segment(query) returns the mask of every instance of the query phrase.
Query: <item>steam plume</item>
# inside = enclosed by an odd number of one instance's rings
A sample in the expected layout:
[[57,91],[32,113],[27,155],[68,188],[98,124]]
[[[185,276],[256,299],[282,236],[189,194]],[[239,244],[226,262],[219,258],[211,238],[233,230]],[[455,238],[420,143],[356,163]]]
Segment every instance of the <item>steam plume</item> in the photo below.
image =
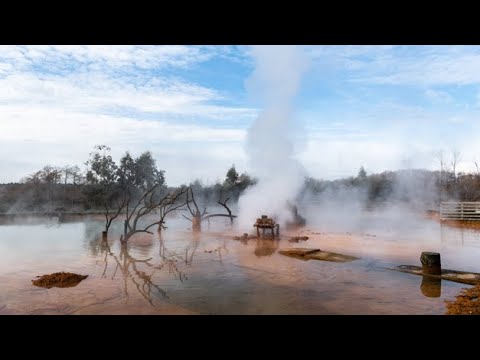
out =
[[287,206],[287,201],[293,202],[301,187],[304,179],[302,166],[295,158],[293,139],[292,135],[300,124],[292,124],[292,108],[294,97],[299,88],[301,77],[307,67],[307,60],[298,48],[293,46],[260,46],[251,48],[256,65],[255,69],[246,83],[248,92],[262,102],[263,109],[259,116],[248,131],[247,140],[247,153],[252,174],[259,180],[256,185],[248,189],[239,200],[239,227],[251,227],[257,217],[263,214],[275,217],[281,225],[292,218]]

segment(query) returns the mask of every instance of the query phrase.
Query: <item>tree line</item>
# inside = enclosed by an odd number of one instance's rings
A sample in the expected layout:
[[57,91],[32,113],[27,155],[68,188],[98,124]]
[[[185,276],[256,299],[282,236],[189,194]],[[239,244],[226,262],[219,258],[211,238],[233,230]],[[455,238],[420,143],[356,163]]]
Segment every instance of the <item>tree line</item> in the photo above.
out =
[[235,202],[247,187],[256,182],[246,173],[239,174],[233,165],[227,171],[224,180],[208,186],[202,184],[201,180],[196,180],[189,184],[183,184],[178,187],[169,187],[166,183],[165,170],[159,168],[150,151],[146,151],[135,157],[128,150],[121,158],[117,164],[110,155],[111,148],[105,145],[97,145],[89,155],[83,170],[77,165],[56,166],[46,165],[41,169],[21,179],[18,183],[0,184],[0,213],[15,212],[69,212],[104,211],[106,207],[110,209],[117,209],[125,195],[129,194],[131,201],[136,201],[147,191],[155,185],[157,194],[165,194],[178,188],[190,187],[200,203],[215,203],[220,200],[228,198]]
[[299,198],[303,200],[328,198],[342,201],[354,198],[362,201],[366,208],[381,205],[387,202],[399,202],[408,203],[424,209],[437,209],[441,201],[480,201],[480,172],[467,173],[463,172],[457,172],[452,168],[444,167],[440,170],[433,171],[422,169],[407,169],[377,173],[368,175],[365,169],[361,167],[357,175],[335,180],[321,180],[309,177],[306,181]]
[[[155,194],[160,195],[184,187],[189,187],[193,199],[200,205],[191,211],[192,219],[197,211],[204,212],[203,206],[210,204],[218,204],[225,207],[227,198],[234,203],[249,186],[257,181],[246,173],[239,173],[233,165],[227,170],[223,181],[218,181],[211,185],[205,185],[199,180],[176,187],[168,187],[166,183],[165,171],[157,167],[156,161],[148,150],[136,157],[127,151],[117,164],[110,155],[111,149],[105,145],[97,145],[90,154],[82,171],[78,165],[58,167],[48,165],[24,178],[18,183],[0,185],[0,213],[11,212],[52,212],[59,211],[74,212],[116,210],[128,193],[131,201],[136,201],[147,191],[156,185]],[[476,171],[469,173],[458,172],[459,152],[453,150],[450,158],[443,152],[438,153],[439,170],[410,169],[368,174],[365,168],[361,167],[356,176],[333,180],[324,180],[307,177],[298,200],[307,200],[328,197],[342,201],[350,197],[356,197],[364,201],[366,206],[374,206],[389,201],[401,201],[415,203],[423,207],[434,208],[442,201],[452,200],[465,201],[480,201],[480,170],[475,160]]]

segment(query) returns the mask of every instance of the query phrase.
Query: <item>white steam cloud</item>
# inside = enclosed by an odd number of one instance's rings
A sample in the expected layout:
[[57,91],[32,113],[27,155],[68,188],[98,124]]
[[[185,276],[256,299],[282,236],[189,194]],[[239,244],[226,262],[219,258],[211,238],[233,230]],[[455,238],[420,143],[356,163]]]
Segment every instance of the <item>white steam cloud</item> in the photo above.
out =
[[308,62],[303,53],[296,46],[258,46],[252,48],[252,54],[256,64],[254,71],[246,83],[249,93],[262,102],[263,110],[249,130],[247,136],[247,153],[252,175],[259,180],[256,185],[248,189],[239,200],[239,226],[243,228],[251,227],[257,217],[264,214],[275,218],[281,225],[292,219],[292,215],[288,210],[287,203],[294,201],[303,184],[304,178],[303,166],[295,159],[294,137],[293,133],[298,132],[299,124],[294,124],[292,120],[293,99],[298,91],[302,74],[306,71]]

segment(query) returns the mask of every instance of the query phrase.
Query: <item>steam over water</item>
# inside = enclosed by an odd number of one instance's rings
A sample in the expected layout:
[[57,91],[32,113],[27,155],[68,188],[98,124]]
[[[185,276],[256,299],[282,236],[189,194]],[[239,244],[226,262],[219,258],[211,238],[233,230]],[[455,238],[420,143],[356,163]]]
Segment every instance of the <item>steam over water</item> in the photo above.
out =
[[284,224],[291,216],[287,208],[287,202],[295,199],[303,183],[304,173],[302,166],[295,158],[295,151],[293,133],[300,125],[294,123],[293,118],[292,106],[294,98],[299,89],[301,78],[307,67],[307,60],[297,47],[291,46],[261,46],[252,48],[252,54],[255,60],[256,66],[254,71],[246,84],[250,94],[261,102],[263,109],[259,116],[248,131],[246,149],[252,175],[259,179],[256,185],[248,189],[239,200],[239,228],[251,227],[257,217],[263,214],[275,217],[280,224]]

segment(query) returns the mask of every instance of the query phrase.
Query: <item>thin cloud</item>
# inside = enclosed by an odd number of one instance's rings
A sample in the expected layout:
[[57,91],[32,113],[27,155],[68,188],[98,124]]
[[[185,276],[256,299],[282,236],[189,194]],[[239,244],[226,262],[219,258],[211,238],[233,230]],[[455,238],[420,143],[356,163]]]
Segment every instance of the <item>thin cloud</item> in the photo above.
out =
[[428,89],[425,91],[425,95],[433,102],[431,103],[440,104],[448,104],[453,102],[454,100],[453,98],[448,92],[444,91],[436,90],[432,89]]
[[132,84],[122,79],[112,78],[99,73],[85,73],[68,76],[48,75],[25,73],[15,73],[0,79],[0,104],[22,104],[30,106],[39,105],[47,107],[52,111],[68,111],[92,113],[105,113],[114,108],[127,108],[131,111],[156,113],[162,115],[202,116],[215,119],[244,116],[248,119],[256,114],[254,109],[211,104],[226,99],[217,90],[204,87],[176,79],[162,78],[139,85]]
[[194,46],[172,46],[168,45],[156,46],[139,46],[127,45],[123,46],[97,45],[82,45],[78,46],[60,45],[37,46],[0,46],[0,59],[4,61],[13,61],[21,68],[43,65],[54,71],[71,69],[73,72],[80,64],[89,68],[100,68],[115,69],[129,67],[144,69],[149,69],[163,67],[184,67],[210,59],[215,53],[214,48],[206,48]]
[[417,47],[415,54],[410,51],[405,54],[395,54],[396,48],[390,48],[385,56],[363,61],[363,66],[359,72],[351,75],[351,81],[358,82],[383,85],[468,85],[480,83],[480,48],[476,47],[451,46],[447,47]]

